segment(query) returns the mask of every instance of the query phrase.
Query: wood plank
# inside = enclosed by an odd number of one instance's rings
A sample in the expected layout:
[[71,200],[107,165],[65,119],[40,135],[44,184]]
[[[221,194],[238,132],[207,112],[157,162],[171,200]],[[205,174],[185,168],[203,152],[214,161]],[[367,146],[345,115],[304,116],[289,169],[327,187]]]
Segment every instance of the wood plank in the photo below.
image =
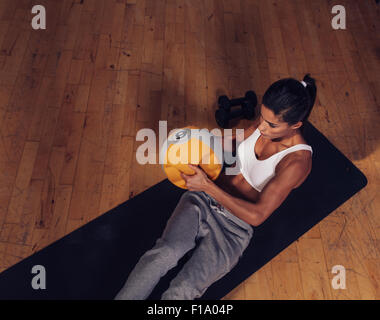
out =
[[[2,158],[0,164],[1,169],[0,172],[0,232],[6,218],[7,213],[9,204],[13,193],[13,189],[19,165],[18,163],[10,161],[7,159],[3,159],[6,154],[5,152],[0,152]],[[0,144],[0,151],[4,151],[2,144]]]
[[273,281],[272,268],[271,263],[268,263],[252,275],[244,282],[245,286],[245,295],[247,300],[269,300],[273,299]]
[[327,300],[331,299],[331,284],[329,281],[329,277],[328,273],[331,271],[326,268],[326,263],[321,239],[311,239],[302,237],[297,243],[297,248],[299,259],[299,265],[301,272],[303,292],[304,292],[304,298],[310,300]]
[[299,300],[304,299],[304,295],[303,291],[301,275],[298,262],[273,261],[271,262],[272,268],[273,280],[274,286],[273,299],[286,299]]
[[74,183],[73,193],[70,211],[69,219],[88,221],[92,218],[96,217],[98,213],[98,206],[101,194],[101,188],[103,177],[106,143],[106,138],[105,131],[99,129],[104,123],[103,114],[95,113],[89,113],[86,115],[85,126],[83,132],[82,139]]
[[[43,133],[43,129],[45,128],[47,119],[49,117],[48,102],[46,98],[48,94],[54,79],[50,77],[43,77],[39,88],[37,97],[34,100],[35,102],[33,107],[34,111],[32,116],[30,119],[31,124],[28,131],[27,138],[28,141],[40,141]],[[51,110],[50,114],[55,111]]]
[[25,202],[27,198],[28,194],[27,190],[30,183],[31,178],[34,165],[37,155],[39,144],[38,142],[26,142],[23,151],[18,170],[15,182],[14,183],[13,190],[9,205],[8,210],[5,221],[7,223],[20,223],[22,213],[22,209]]
[[273,72],[280,73],[288,73],[285,53],[283,48],[282,39],[281,28],[275,7],[276,3],[265,1],[261,3],[260,9],[261,17],[263,31],[265,35],[265,45],[267,49],[267,58],[269,66],[269,70],[272,74]]
[[108,141],[105,161],[104,166],[104,174],[102,186],[102,194],[99,211],[106,212],[114,207],[118,204],[115,194],[117,194],[118,187],[118,175],[120,163],[120,155],[121,151],[120,147],[121,141],[121,137],[124,115],[124,109],[122,105],[113,104],[109,113],[108,120],[112,125],[110,125],[107,133],[108,137],[107,136]]
[[276,12],[278,17],[282,36],[284,52],[285,52],[286,58],[288,65],[289,74],[294,77],[299,74],[306,73],[307,67],[300,34],[299,30],[301,29],[297,23],[296,14],[296,10],[294,2],[290,2],[278,1],[275,7]]
[[[327,270],[331,270],[336,265],[340,265],[344,267],[346,271],[346,289],[331,289],[332,299],[360,299],[360,295],[357,277],[354,266],[354,252],[350,247],[351,242],[346,231],[350,221],[348,217],[346,217],[346,212],[347,204],[343,204],[340,208],[321,221],[321,233],[326,262],[327,264]],[[329,274],[330,284],[334,276],[335,275],[331,273]]]
[[[85,121],[86,117],[84,113],[72,112],[66,112],[60,122],[64,124],[62,127],[61,138],[62,140],[56,140],[55,146],[62,146],[65,148],[65,152],[64,161],[60,177],[59,178],[60,184],[65,185],[71,185],[74,183],[74,179],[80,151],[82,133],[85,125]],[[68,127],[64,127],[65,123],[70,125]],[[56,141],[62,141],[59,143]],[[56,134],[56,138],[58,137]]]
[[48,164],[52,147],[54,140],[54,135],[58,120],[59,110],[54,108],[47,108],[47,117],[45,118],[45,122],[43,128],[41,139],[39,145],[38,152],[36,158],[32,176],[33,179],[44,179],[49,170]]
[[297,17],[298,27],[302,44],[302,52],[304,52],[307,67],[307,71],[313,75],[314,74],[326,73],[327,68],[325,61],[323,57],[323,53],[322,49],[323,43],[319,36],[320,23],[317,22],[314,16],[314,11],[312,7],[304,1],[300,0],[297,0],[294,6],[295,13]]
[[121,151],[119,155],[119,166],[120,170],[117,175],[116,179],[117,181],[117,185],[115,197],[117,203],[123,203],[131,197],[131,185],[134,184],[129,182],[132,181],[132,164],[135,160],[133,152],[134,139],[126,136],[121,136],[120,147]]
[[27,246],[18,244],[8,243],[4,257],[3,265],[7,268],[14,265],[32,254],[31,247],[32,246]]
[[37,214],[35,221],[35,229],[53,229],[52,222],[56,206],[56,198],[57,190],[60,188],[59,183],[59,179],[64,159],[64,148],[55,148],[52,152],[49,161],[48,168],[49,168],[48,172],[44,178],[43,188],[40,193],[39,197],[40,203],[40,207]]
[[235,288],[227,295],[220,300],[246,300],[246,295],[244,289],[245,284],[240,284]]
[[0,237],[6,242],[19,244],[26,245],[32,245],[32,237],[36,219],[37,215],[40,211],[40,198],[43,186],[43,180],[31,180],[30,184],[27,191],[27,197],[22,209],[21,216],[19,224],[4,224]]
[[209,31],[205,34],[206,48],[206,57],[212,57],[222,59],[226,59],[227,55],[226,48],[226,43],[224,40],[225,34],[223,21],[224,15],[222,2],[218,1],[209,0],[205,0],[205,18],[206,16],[205,25],[205,30]]

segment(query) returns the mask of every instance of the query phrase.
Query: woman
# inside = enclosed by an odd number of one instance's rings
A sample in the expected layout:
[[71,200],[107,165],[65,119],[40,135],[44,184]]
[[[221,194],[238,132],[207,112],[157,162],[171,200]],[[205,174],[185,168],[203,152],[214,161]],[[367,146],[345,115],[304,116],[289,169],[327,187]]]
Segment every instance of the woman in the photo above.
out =
[[302,81],[286,78],[273,83],[264,94],[260,112],[260,123],[249,127],[242,136],[223,137],[223,139],[230,139],[238,144],[237,154],[239,175],[228,175],[223,172],[214,183],[198,166],[191,166],[196,174],[189,176],[182,175],[187,184],[188,191],[184,193],[168,222],[162,235],[157,241],[154,247],[142,256],[115,299],[146,299],[162,276],[175,266],[184,254],[195,247],[193,254],[170,284],[169,288],[164,292],[161,298],[165,300],[185,299],[190,300],[202,296],[208,287],[226,274],[237,264],[253,235],[252,226],[259,226],[278,208],[292,190],[300,186],[311,171],[312,157],[312,150],[302,137],[302,125],[309,115],[316,97],[316,88],[314,79],[307,74]]

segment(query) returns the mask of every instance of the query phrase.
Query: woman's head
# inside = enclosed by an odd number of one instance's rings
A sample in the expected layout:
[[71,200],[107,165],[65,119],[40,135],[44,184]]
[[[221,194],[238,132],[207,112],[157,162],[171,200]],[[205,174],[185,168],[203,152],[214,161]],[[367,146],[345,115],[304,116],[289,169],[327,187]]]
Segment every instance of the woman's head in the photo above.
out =
[[267,90],[263,96],[261,110],[261,120],[259,128],[264,137],[273,139],[289,135],[291,131],[300,128],[309,115],[315,102],[317,89],[315,84],[315,80],[307,74],[303,79],[306,86],[296,79],[290,78],[281,79],[273,83]]

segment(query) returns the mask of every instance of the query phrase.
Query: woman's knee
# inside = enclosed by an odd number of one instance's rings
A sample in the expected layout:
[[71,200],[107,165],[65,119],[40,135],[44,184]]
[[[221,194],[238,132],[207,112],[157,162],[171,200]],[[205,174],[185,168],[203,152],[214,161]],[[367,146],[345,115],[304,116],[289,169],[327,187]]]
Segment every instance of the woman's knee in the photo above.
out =
[[167,243],[168,242],[161,238],[159,238],[156,242],[155,246],[149,250],[143,255],[142,259],[143,259],[150,262],[154,261],[161,264],[166,264],[171,267],[176,265],[179,259],[178,257],[179,255],[178,251]]

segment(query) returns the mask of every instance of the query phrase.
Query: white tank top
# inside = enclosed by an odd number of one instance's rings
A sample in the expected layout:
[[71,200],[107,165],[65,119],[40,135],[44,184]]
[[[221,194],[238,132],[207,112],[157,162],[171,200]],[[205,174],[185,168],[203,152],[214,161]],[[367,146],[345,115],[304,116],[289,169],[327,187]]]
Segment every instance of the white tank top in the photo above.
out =
[[237,154],[237,158],[240,172],[248,183],[255,189],[260,192],[261,192],[267,183],[274,177],[276,165],[278,164],[283,157],[289,153],[300,150],[308,150],[312,152],[311,146],[306,144],[298,144],[281,151],[264,160],[257,160],[254,149],[256,142],[261,134],[257,127],[253,134],[239,144]]

